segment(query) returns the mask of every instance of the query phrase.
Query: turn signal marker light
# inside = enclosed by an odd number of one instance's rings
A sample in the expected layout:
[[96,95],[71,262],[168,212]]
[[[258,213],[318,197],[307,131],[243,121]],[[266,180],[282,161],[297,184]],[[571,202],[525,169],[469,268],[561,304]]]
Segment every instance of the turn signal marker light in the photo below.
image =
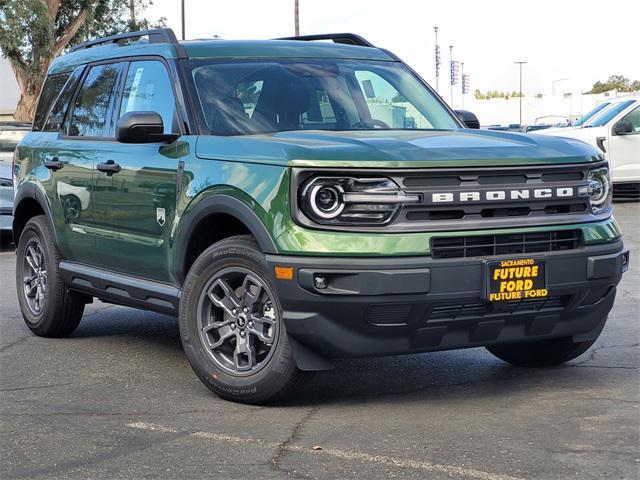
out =
[[293,267],[282,267],[276,266],[275,269],[275,275],[276,279],[285,280],[292,280],[293,278]]

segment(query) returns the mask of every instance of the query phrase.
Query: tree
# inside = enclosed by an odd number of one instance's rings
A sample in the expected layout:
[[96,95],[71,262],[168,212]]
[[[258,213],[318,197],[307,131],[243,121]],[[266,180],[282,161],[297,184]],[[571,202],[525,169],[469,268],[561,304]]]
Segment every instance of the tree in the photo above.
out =
[[[38,97],[51,62],[68,47],[91,37],[107,35],[123,31],[130,31],[148,27],[150,23],[146,20],[136,21],[135,13],[146,7],[150,2],[146,0],[0,0],[0,51],[9,60],[15,75],[21,93],[14,117],[21,121],[30,121],[33,117]],[[160,24],[164,23],[164,19],[159,19]]]
[[487,98],[485,94],[482,93],[479,89],[475,89],[474,92],[474,98],[477,99],[485,99]]
[[590,91],[586,92],[588,94],[595,94],[602,93],[613,90],[620,92],[629,92],[637,90],[640,90],[640,81],[636,80],[632,83],[630,79],[621,75],[610,75],[606,82],[596,81]]

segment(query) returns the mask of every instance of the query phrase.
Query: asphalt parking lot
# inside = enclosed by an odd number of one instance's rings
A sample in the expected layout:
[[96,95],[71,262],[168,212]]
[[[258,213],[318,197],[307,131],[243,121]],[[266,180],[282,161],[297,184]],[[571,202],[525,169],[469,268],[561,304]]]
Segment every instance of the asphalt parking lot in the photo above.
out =
[[626,274],[607,327],[594,348],[567,366],[540,370],[509,367],[481,349],[338,362],[336,370],[319,374],[295,398],[279,406],[259,407],[228,403],[211,394],[193,374],[181,349],[177,321],[170,317],[96,302],[88,307],[78,330],[68,339],[46,339],[33,336],[23,323],[14,291],[14,250],[6,247],[0,254],[0,479],[64,478],[75,479],[201,478],[236,479],[297,478],[310,479],[465,478],[487,480],[536,479],[635,479],[640,477],[640,354],[640,204],[616,204],[616,214],[632,252],[631,270]]

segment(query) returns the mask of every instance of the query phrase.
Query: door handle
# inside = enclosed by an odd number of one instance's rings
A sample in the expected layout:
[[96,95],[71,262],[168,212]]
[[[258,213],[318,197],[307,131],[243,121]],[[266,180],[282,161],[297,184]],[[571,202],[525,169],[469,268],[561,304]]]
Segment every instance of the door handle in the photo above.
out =
[[45,168],[49,169],[55,172],[56,171],[61,169],[64,167],[64,163],[57,158],[59,157],[54,157],[52,158],[44,161],[43,166],[44,164]]
[[121,171],[120,165],[116,163],[112,160],[107,160],[109,161],[98,163],[96,169],[107,174],[107,176],[110,176]]

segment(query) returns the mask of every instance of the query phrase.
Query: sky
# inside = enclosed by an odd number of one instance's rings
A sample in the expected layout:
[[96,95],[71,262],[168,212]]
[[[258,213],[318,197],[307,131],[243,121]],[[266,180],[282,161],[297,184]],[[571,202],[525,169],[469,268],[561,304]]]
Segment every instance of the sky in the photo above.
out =
[[[301,35],[334,32],[353,32],[361,35],[377,46],[389,49],[410,65],[435,87],[434,46],[434,26],[438,26],[442,60],[440,79],[440,93],[446,95],[449,90],[449,45],[453,45],[453,59],[464,62],[464,72],[470,75],[471,89],[509,91],[518,90],[518,67],[513,61],[526,61],[523,70],[523,90],[528,96],[538,93],[551,94],[554,81],[556,92],[589,90],[596,80],[604,80],[613,73],[640,80],[639,28],[640,0],[620,0],[609,4],[593,1],[561,0],[497,1],[448,0],[435,2],[422,0],[300,0],[300,30]],[[207,38],[218,34],[224,39],[262,39],[294,35],[294,0],[185,0],[186,39]],[[144,15],[152,21],[163,15],[180,38],[180,0],[154,0]]]

